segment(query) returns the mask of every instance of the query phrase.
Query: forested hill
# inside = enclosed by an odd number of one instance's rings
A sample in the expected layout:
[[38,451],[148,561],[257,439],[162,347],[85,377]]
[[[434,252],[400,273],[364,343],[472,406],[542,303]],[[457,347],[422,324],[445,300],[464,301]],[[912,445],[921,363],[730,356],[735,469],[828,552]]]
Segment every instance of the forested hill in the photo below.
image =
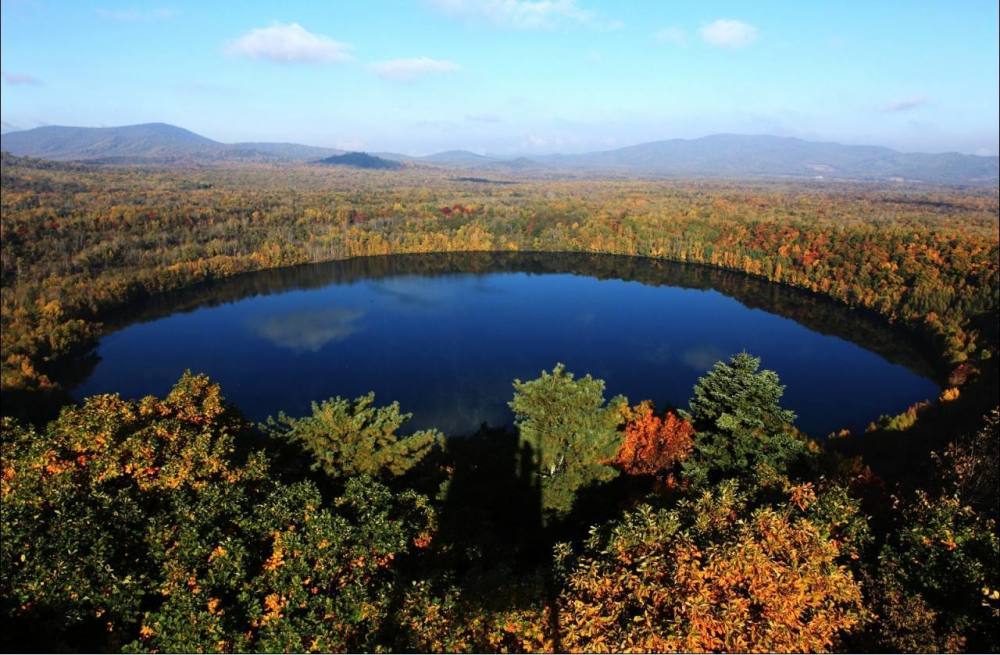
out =
[[340,155],[336,155],[322,159],[317,163],[322,164],[348,166],[356,168],[369,169],[373,169],[394,170],[402,168],[402,164],[398,162],[361,152],[351,152]]
[[875,180],[895,179],[954,184],[996,184],[1000,174],[1000,159],[956,153],[903,153],[885,147],[844,145],[836,143],[812,142],[794,138],[760,135],[719,134],[696,139],[677,139],[645,143],[613,150],[570,155],[552,155],[535,158],[540,162],[557,168],[677,177],[726,177],[731,178],[783,176]]
[[286,143],[243,143],[227,144],[216,141],[179,127],[163,123],[151,123],[120,127],[80,127],[46,126],[23,131],[9,132],[0,137],[3,150],[13,154],[55,160],[92,160],[128,163],[155,162],[271,160],[305,161],[340,154],[341,150]]
[[[993,186],[1000,182],[1000,158],[951,153],[903,153],[885,147],[846,145],[764,135],[718,134],[695,139],[677,139],[644,143],[613,150],[574,154],[554,154],[512,158],[487,156],[465,151],[449,151],[418,157],[379,152],[379,160],[391,161],[465,170],[500,170],[524,174],[683,178],[723,178],[727,179],[780,178],[918,182],[935,184]],[[248,161],[312,162],[346,154],[341,150],[289,143],[220,143],[182,128],[162,123],[102,128],[48,126],[2,134],[2,149],[12,154],[55,160],[85,160],[124,163],[169,163]]]

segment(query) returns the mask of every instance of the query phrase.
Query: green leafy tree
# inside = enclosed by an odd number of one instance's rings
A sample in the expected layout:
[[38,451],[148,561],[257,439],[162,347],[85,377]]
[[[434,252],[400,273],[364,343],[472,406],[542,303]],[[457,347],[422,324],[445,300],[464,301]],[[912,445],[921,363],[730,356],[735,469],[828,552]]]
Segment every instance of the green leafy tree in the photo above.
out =
[[351,401],[339,397],[312,404],[312,415],[300,418],[289,417],[282,412],[277,419],[270,418],[264,427],[272,435],[298,445],[313,457],[313,470],[320,470],[332,478],[342,478],[358,475],[368,475],[384,479],[403,475],[415,467],[425,456],[442,443],[443,435],[435,430],[418,431],[408,436],[401,436],[396,433],[413,414],[401,413],[398,401],[383,407],[374,407],[374,392]]
[[158,608],[145,614],[137,638],[127,649],[160,652],[245,651],[260,652],[371,652],[385,649],[384,640],[391,631],[393,596],[401,581],[396,559],[418,548],[430,527],[432,515],[425,499],[414,492],[395,493],[371,478],[359,477],[348,480],[343,494],[328,504],[310,481],[286,485],[272,485],[265,490],[217,488],[173,512],[160,516],[150,529],[150,552],[162,574],[159,591],[162,601]]
[[0,639],[9,639],[13,650],[27,642],[44,650],[263,651],[367,651],[384,649],[383,635],[391,631],[391,603],[400,578],[400,560],[432,543],[434,517],[426,499],[413,491],[394,492],[376,480],[361,476],[348,480],[342,494],[326,499],[311,480],[286,485],[269,471],[267,454],[238,455],[236,441],[250,436],[250,426],[224,403],[219,387],[204,377],[185,374],[167,397],[125,401],[115,395],[96,396],[65,410],[41,432],[5,418],[2,425],[2,476],[0,480],[0,601],[5,629]]
[[911,502],[904,504],[896,518],[896,525],[880,554],[871,584],[871,606],[879,616],[878,627],[868,638],[880,648],[899,651],[996,652],[1000,647],[996,627],[1000,612],[1000,550],[995,522],[981,516],[955,496],[931,497],[920,490]]
[[623,424],[628,404],[620,395],[606,403],[604,396],[605,383],[588,375],[577,380],[560,362],[550,373],[543,371],[539,378],[525,382],[514,380],[515,396],[509,404],[513,410],[521,444],[526,445],[534,457],[541,483],[542,506],[547,512],[564,513],[571,509],[578,490],[589,483],[609,480],[619,475],[615,469],[604,464],[614,457],[619,441],[618,427]]

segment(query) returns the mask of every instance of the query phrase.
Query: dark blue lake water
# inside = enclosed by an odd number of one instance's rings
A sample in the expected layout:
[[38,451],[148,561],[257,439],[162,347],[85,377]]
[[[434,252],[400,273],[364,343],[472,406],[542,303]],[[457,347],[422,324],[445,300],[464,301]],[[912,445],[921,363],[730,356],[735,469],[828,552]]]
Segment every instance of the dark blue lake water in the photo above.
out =
[[882,413],[893,413],[939,392],[927,364],[900,335],[857,312],[803,294],[730,274],[654,262],[626,262],[622,258],[546,255],[504,256],[473,255],[377,258],[260,273],[204,286],[138,309],[98,343],[96,367],[75,390],[75,397],[118,391],[125,397],[165,394],[185,369],[205,373],[222,384],[224,394],[254,420],[282,411],[294,415],[308,414],[310,401],[335,396],[354,397],[373,390],[379,403],[397,401],[414,416],[407,429],[437,427],[451,434],[472,432],[483,422],[498,426],[512,421],[507,407],[513,378],[531,379],[560,361],[579,376],[588,373],[607,382],[607,396],[623,393],[633,402],[652,398],[658,407],[685,406],[696,381],[716,361],[745,349],[758,357],[787,384],[784,404],[799,415],[798,426],[817,437],[843,427],[859,430]]

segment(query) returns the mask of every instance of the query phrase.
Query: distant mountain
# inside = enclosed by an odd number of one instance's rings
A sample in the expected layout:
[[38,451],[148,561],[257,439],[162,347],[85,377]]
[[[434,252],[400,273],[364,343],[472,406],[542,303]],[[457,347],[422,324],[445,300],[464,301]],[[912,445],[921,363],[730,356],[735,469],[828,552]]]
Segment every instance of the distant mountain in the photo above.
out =
[[613,150],[570,155],[551,155],[535,157],[537,161],[552,167],[571,170],[669,177],[822,177],[840,179],[879,180],[901,179],[915,181],[960,184],[995,184],[1000,178],[1000,159],[955,153],[932,154],[899,152],[885,147],[843,145],[835,143],[813,142],[787,137],[720,134],[691,140],[679,139],[646,143]]
[[392,153],[376,153],[382,158],[448,168],[505,171],[511,172],[516,171],[543,170],[552,168],[536,161],[523,157],[509,159],[478,154],[470,151],[460,150],[450,150],[423,156],[411,156]]
[[0,138],[0,148],[12,154],[52,160],[75,161],[186,163],[241,161],[282,162],[313,162],[369,168],[389,169],[403,162],[413,165],[504,173],[557,175],[571,174],[690,178],[823,178],[843,180],[890,181],[894,180],[967,185],[995,185],[1000,183],[1000,159],[954,153],[902,153],[885,147],[841,145],[783,137],[722,134],[693,139],[678,139],[645,143],[614,150],[565,155],[558,154],[506,159],[457,149],[416,158],[393,153],[345,153],[341,150],[286,143],[220,143],[173,125],[153,123],[121,127],[95,128],[46,126],[28,130],[4,132]]
[[297,161],[309,161],[336,155],[344,154],[345,150],[287,143],[247,142],[228,145],[227,150],[232,153],[243,152],[250,157],[264,156],[282,160]]
[[217,152],[223,145],[179,127],[161,123],[139,125],[105,128],[90,128],[55,126],[47,126],[3,134],[0,140],[3,149],[13,154],[58,160],[119,158],[166,158],[184,156],[207,155]]
[[393,170],[402,168],[404,166],[400,162],[391,160],[361,152],[349,152],[344,154],[328,157],[320,160],[316,163],[321,164],[336,165],[367,169],[374,169]]
[[499,160],[495,158],[477,154],[473,152],[462,150],[451,150],[420,157],[412,158],[415,160],[427,163],[432,164],[456,167],[472,167],[486,165],[496,164]]
[[88,160],[122,162],[227,161],[266,161],[273,160],[306,161],[343,153],[341,150],[286,143],[247,143],[225,144],[212,140],[180,127],[162,123],[152,123],[130,126],[99,128],[51,126],[4,133],[0,139],[0,148],[13,154],[55,160]]

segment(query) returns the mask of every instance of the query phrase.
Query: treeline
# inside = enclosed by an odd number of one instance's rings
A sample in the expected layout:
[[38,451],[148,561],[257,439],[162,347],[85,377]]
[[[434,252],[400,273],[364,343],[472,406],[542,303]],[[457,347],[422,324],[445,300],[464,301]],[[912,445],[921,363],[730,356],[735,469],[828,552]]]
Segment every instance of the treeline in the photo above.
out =
[[149,296],[246,271],[375,254],[472,251],[565,251],[635,255],[725,268],[819,293],[910,326],[931,342],[947,364],[989,358],[996,346],[980,332],[998,307],[997,197],[989,192],[848,187],[555,180],[504,185],[465,183],[426,171],[396,175],[312,168],[243,167],[183,170],[65,166],[4,156],[2,188],[2,266],[3,388],[28,404],[35,395],[58,388],[54,364],[90,348],[108,311]]
[[997,410],[933,458],[935,474],[923,490],[897,496],[858,459],[838,457],[802,435],[781,403],[783,389],[776,375],[745,352],[717,364],[697,382],[687,408],[673,411],[604,395],[604,382],[556,368],[531,381],[514,381],[515,430],[449,440],[435,430],[402,435],[407,415],[395,404],[380,407],[372,396],[316,402],[310,415],[249,424],[207,377],[186,374],[166,397],[130,401],[106,394],[69,407],[43,429],[5,417],[2,428],[0,583],[4,649],[166,652],[266,651],[575,652],[997,651],[996,626],[1000,605],[996,494],[1000,461]]

